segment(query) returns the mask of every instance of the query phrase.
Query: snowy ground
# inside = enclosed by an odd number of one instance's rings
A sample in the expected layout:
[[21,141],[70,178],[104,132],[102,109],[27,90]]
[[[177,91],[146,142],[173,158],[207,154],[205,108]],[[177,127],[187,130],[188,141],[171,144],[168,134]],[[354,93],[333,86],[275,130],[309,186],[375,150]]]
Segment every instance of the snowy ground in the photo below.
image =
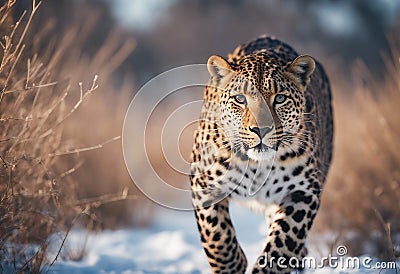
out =
[[[138,229],[111,231],[106,231],[93,235],[88,238],[86,254],[82,260],[76,262],[59,260],[51,269],[50,273],[176,273],[211,273],[202,249],[195,224],[193,212],[183,212],[160,208],[157,212],[157,216],[151,226],[144,229]],[[249,261],[250,265],[254,263],[263,245],[263,239],[266,229],[266,224],[262,217],[240,207],[233,206],[231,210],[238,237]],[[322,269],[304,271],[308,273],[396,273],[395,269],[388,269],[381,271],[370,269],[347,269],[340,268],[334,269],[326,267]],[[75,230],[70,234],[67,248],[73,252],[78,252],[84,245],[86,235],[84,231]],[[314,248],[311,246],[311,255],[319,257]],[[317,247],[320,253],[321,247]],[[371,265],[376,262],[372,260]]]

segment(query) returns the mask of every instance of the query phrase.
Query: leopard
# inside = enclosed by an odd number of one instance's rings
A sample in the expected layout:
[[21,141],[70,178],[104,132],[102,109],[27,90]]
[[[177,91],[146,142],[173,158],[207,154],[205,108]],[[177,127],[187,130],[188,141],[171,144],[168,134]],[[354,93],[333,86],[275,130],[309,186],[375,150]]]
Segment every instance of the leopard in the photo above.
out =
[[190,174],[191,198],[201,242],[212,273],[246,273],[248,264],[246,256],[238,240],[229,210],[231,201],[244,205],[265,216],[267,225],[263,250],[250,269],[251,273],[287,273],[304,270],[301,261],[307,254],[306,240],[320,206],[323,187],[327,177],[333,154],[333,112],[330,82],[322,65],[314,58],[309,55],[298,54],[293,47],[271,36],[264,35],[239,46],[225,57],[214,55],[208,59],[207,66],[210,78],[204,89],[200,118],[194,134],[194,143],[191,155]]

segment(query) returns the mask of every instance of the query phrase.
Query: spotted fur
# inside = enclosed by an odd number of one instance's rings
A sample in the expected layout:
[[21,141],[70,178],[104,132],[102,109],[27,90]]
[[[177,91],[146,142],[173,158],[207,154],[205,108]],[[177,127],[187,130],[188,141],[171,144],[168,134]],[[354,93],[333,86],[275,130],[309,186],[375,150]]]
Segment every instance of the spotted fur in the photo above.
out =
[[202,243],[213,273],[245,273],[247,266],[247,260],[237,240],[229,213],[229,201],[234,200],[247,205],[271,218],[264,248],[252,268],[252,273],[290,273],[292,268],[283,268],[275,262],[264,267],[264,263],[271,257],[294,258],[300,259],[306,255],[305,241],[319,207],[322,188],[331,162],[332,152],[333,125],[330,88],[328,79],[321,65],[309,56],[298,55],[292,47],[276,39],[268,37],[261,37],[235,49],[226,59],[218,56],[209,57],[208,66],[211,77],[210,84],[205,88],[201,119],[195,135],[195,142],[192,153],[191,176],[192,198]]

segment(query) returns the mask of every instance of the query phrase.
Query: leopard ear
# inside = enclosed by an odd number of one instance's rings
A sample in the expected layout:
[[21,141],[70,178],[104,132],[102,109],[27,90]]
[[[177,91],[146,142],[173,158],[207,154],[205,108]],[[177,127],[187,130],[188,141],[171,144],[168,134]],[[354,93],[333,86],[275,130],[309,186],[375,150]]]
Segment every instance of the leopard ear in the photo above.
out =
[[214,81],[218,83],[220,83],[226,80],[230,79],[234,72],[232,68],[228,62],[222,57],[221,56],[213,55],[208,60],[207,64],[207,68]]
[[301,55],[296,58],[290,63],[289,64],[286,71],[287,75],[295,81],[303,91],[305,90],[310,81],[310,78],[315,68],[315,62],[313,58],[307,55]]

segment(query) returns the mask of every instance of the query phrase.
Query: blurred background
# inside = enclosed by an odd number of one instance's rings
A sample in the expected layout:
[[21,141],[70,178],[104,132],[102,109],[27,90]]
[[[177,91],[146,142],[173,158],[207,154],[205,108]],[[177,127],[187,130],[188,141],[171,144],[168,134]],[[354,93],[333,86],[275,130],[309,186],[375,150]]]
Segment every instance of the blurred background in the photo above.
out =
[[[352,254],[358,255],[367,252],[385,258],[395,258],[399,255],[400,229],[400,143],[400,123],[398,108],[400,93],[400,0],[356,0],[348,1],[326,0],[249,0],[191,0],[44,0],[30,23],[29,15],[32,10],[32,0],[17,0],[1,21],[1,36],[7,35],[17,41],[21,36],[25,47],[22,53],[10,59],[9,69],[5,66],[0,70],[4,97],[0,103],[2,140],[0,144],[3,163],[0,173],[3,194],[1,212],[13,211],[11,215],[0,220],[11,229],[32,223],[26,217],[14,218],[21,212],[34,209],[40,213],[38,229],[47,233],[32,232],[24,241],[39,242],[58,229],[68,230],[72,226],[88,226],[93,229],[111,229],[136,226],[147,227],[152,221],[157,205],[146,198],[135,188],[124,165],[120,139],[107,142],[121,135],[124,116],[130,101],[143,84],[166,70],[188,64],[204,64],[210,55],[217,54],[224,56],[238,45],[263,34],[275,36],[293,46],[299,53],[310,54],[323,64],[330,78],[334,97],[336,135],[334,160],[323,198],[323,204],[313,229],[321,233],[331,233],[332,244],[336,241],[346,242]],[[59,131],[56,146],[49,148],[45,139],[36,150],[25,142],[18,152],[22,127],[14,120],[6,117],[36,117],[31,104],[43,106],[35,108],[40,118],[52,102],[56,104],[64,93],[68,92],[59,116],[51,120]],[[177,185],[188,186],[188,178],[171,169],[162,157],[162,153],[157,138],[150,158],[158,173],[175,181]],[[186,132],[180,140],[183,158],[188,159],[192,142],[191,132]],[[81,81],[83,91],[90,90],[96,74],[98,87],[75,108],[81,98],[79,86]],[[21,30],[12,36],[13,25],[19,19],[30,27],[26,34]],[[33,180],[25,171],[27,167],[34,175],[41,163],[46,163],[46,171]],[[58,82],[50,87],[44,84],[40,93],[37,86],[28,86],[35,80],[43,84]],[[33,91],[33,96],[19,97],[13,90]],[[21,185],[18,194],[10,194],[10,182]],[[154,133],[162,125],[159,118],[154,117]],[[48,211],[54,220],[51,227],[45,224],[48,219]],[[34,163],[25,159],[26,155],[39,160]],[[28,196],[30,208],[22,207]],[[32,194],[48,193],[45,199]],[[10,106],[16,99],[19,105],[17,109]],[[49,179],[57,188],[46,186]],[[48,155],[63,154],[49,159]],[[140,174],[142,180],[146,180],[146,174]],[[10,240],[9,236],[4,236],[1,240]],[[85,216],[76,221],[83,211]],[[2,0],[2,5],[12,2]]]

